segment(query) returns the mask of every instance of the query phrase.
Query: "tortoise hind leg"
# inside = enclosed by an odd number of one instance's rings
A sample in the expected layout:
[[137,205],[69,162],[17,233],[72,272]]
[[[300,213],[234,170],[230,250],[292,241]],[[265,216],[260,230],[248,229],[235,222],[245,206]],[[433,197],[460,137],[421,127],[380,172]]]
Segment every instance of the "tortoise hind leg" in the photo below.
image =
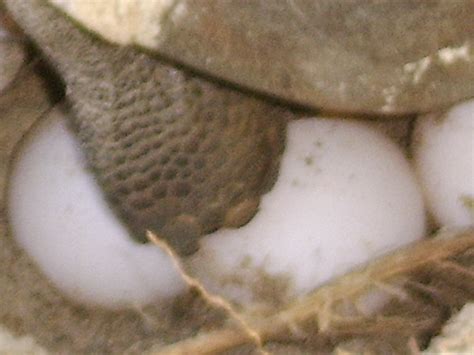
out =
[[151,230],[167,241],[181,254],[191,254],[197,249],[199,236],[226,226],[235,227],[249,220],[256,211],[260,197],[271,185],[276,176],[280,156],[284,143],[286,121],[284,111],[272,105],[190,75],[132,48],[117,47],[98,40],[76,27],[58,12],[40,0],[22,1],[8,1],[8,6],[19,23],[44,52],[66,82],[67,96],[73,110],[72,125],[83,145],[88,163],[104,192],[107,199],[129,227],[137,239],[145,241],[145,231]]
[[[261,194],[267,190],[275,178],[284,141],[285,122],[281,113],[277,109],[229,90],[191,78],[180,72],[174,73],[173,80],[168,81],[161,65],[153,69],[154,75],[145,76],[136,89],[148,99],[139,106],[133,103],[123,108],[129,116],[114,114],[111,121],[123,116],[122,122],[116,122],[111,137],[113,142],[108,149],[99,141],[90,142],[89,146],[101,160],[96,159],[96,173],[106,194],[110,197],[120,213],[128,222],[137,235],[142,236],[146,229],[151,229],[167,240],[182,253],[195,252],[197,237],[224,226],[235,227],[246,222],[256,211]],[[167,97],[168,106],[156,107],[149,103],[159,102]],[[167,91],[180,92],[172,98],[168,98]],[[78,116],[90,120],[91,114]],[[148,80],[156,81],[151,85],[147,85]]]

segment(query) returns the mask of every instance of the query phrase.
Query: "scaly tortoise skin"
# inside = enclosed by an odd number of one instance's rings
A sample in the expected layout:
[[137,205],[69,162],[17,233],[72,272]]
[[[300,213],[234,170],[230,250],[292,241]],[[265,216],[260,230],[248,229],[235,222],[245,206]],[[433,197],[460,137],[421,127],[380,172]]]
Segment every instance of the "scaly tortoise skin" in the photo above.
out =
[[196,77],[132,48],[109,45],[82,31],[64,16],[41,0],[13,1],[7,3],[12,15],[45,54],[65,81],[67,98],[72,108],[71,123],[83,146],[89,166],[94,173],[108,200],[138,240],[145,241],[145,232],[151,229],[184,256],[197,251],[199,237],[222,227],[236,227],[245,223],[256,213],[260,197],[274,182],[284,144],[287,112],[279,107]]

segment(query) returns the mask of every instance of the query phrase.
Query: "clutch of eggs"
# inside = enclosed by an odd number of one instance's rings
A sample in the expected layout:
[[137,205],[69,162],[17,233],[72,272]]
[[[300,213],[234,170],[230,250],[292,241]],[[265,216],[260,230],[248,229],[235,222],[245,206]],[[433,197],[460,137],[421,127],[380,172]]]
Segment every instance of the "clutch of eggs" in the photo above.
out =
[[[289,123],[287,144],[276,185],[262,199],[259,212],[247,225],[235,230],[221,230],[203,238],[199,252],[185,261],[207,287],[241,304],[266,302],[258,288],[264,278],[271,285],[282,285],[281,290],[288,299],[306,294],[331,279],[376,257],[422,238],[425,234],[425,212],[421,189],[409,162],[399,147],[382,134],[359,122],[339,119],[309,118]],[[128,236],[125,228],[109,209],[91,173],[87,171],[79,144],[66,126],[63,112],[58,107],[33,130],[23,142],[12,167],[9,195],[9,217],[13,235],[54,285],[76,302],[113,308],[131,307],[169,299],[184,291],[186,287],[168,256],[155,246],[137,244]]]

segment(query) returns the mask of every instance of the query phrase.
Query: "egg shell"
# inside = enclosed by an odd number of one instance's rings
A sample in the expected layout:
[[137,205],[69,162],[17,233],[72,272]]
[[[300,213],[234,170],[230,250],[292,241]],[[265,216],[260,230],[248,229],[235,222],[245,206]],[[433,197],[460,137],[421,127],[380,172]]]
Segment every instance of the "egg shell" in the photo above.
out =
[[246,226],[236,230],[222,230],[204,238],[201,249],[191,262],[193,269],[209,288],[239,303],[254,304],[272,301],[264,297],[289,299],[306,294],[320,285],[368,261],[423,237],[425,233],[425,211],[421,192],[411,167],[400,149],[386,137],[363,123],[339,119],[320,119],[295,121],[289,124],[287,147],[282,160],[280,174],[274,187],[262,200],[259,212]]
[[27,138],[21,148],[11,173],[9,191],[9,220],[14,237],[32,258],[47,277],[70,298],[77,302],[110,308],[134,307],[172,298],[185,290],[185,286],[169,257],[153,245],[140,245],[131,239],[125,227],[119,222],[106,203],[91,173],[87,169],[79,144],[66,126],[64,114],[56,108]]
[[414,134],[413,146],[417,172],[420,179],[429,208],[435,220],[439,226],[450,227],[466,227],[474,225],[474,100],[470,100],[454,107],[445,113],[431,114],[418,118]]

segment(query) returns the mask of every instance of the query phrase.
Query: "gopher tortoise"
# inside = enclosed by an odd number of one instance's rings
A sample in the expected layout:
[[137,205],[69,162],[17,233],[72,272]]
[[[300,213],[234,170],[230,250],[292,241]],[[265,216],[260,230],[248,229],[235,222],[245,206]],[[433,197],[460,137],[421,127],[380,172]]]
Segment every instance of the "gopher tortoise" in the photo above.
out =
[[284,148],[286,121],[319,110],[357,115],[364,114],[393,116],[441,109],[461,100],[474,96],[474,2],[467,0],[416,1],[366,0],[276,1],[194,0],[107,0],[101,1],[57,0],[5,0],[8,10],[53,66],[65,83],[67,99],[72,111],[70,124],[80,139],[90,168],[94,173],[108,201],[138,240],[146,241],[145,231],[151,230],[182,254],[191,254],[198,249],[199,237],[222,227],[237,227],[248,222],[257,211],[260,197],[271,187],[278,172],[279,159]]

